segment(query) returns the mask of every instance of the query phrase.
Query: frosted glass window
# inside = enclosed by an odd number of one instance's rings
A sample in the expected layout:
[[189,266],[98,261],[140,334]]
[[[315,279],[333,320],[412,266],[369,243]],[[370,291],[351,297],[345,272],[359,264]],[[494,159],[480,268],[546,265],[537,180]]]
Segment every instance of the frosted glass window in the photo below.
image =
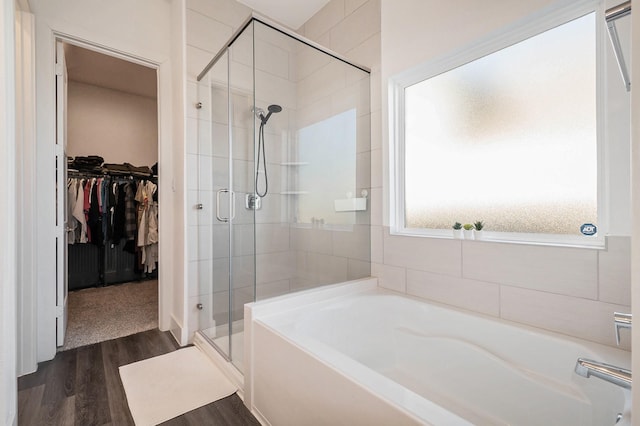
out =
[[484,57],[405,88],[405,143],[404,148],[405,228],[449,229],[454,222],[471,223],[478,220],[486,222],[486,231],[558,234],[580,234],[580,225],[587,223],[597,224],[597,200],[596,33],[595,13],[592,13]]

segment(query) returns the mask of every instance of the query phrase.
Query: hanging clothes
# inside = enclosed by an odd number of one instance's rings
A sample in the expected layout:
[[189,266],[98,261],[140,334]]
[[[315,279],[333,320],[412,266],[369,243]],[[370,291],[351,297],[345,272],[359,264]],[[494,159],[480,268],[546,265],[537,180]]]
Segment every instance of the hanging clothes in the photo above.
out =
[[[100,247],[98,263],[103,264],[102,271],[111,266],[105,265],[115,265],[127,256],[132,260],[130,272],[137,274],[152,273],[158,268],[158,215],[157,186],[152,180],[120,175],[112,176],[105,174],[101,176],[91,172],[70,172],[79,175],[85,174],[88,176],[69,177],[67,181],[68,243],[72,244],[89,243]],[[136,256],[117,255],[109,250],[117,250],[132,253]],[[80,247],[74,249],[74,253],[84,253]],[[124,239],[126,244],[119,244]]]
[[70,178],[68,182],[69,189],[68,194],[68,201],[70,214],[68,219],[70,227],[73,229],[73,233],[69,232],[68,237],[68,241],[71,243],[87,243],[87,228],[86,219],[84,211],[84,179]]
[[90,194],[89,216],[88,224],[91,236],[91,243],[98,245],[103,245],[104,241],[103,242],[102,227],[99,200],[99,179],[92,179]]
[[70,244],[74,244],[75,242],[76,231],[79,226],[79,222],[73,215],[73,213],[77,199],[77,182],[72,179],[68,179],[67,183],[67,242]]
[[138,184],[135,198],[138,203],[138,210],[139,222],[137,240],[137,246],[141,248],[141,263],[145,272],[150,273],[155,269],[158,256],[157,239],[158,241],[158,212],[157,203],[153,201],[153,196],[157,190],[157,185],[150,181],[143,181]]

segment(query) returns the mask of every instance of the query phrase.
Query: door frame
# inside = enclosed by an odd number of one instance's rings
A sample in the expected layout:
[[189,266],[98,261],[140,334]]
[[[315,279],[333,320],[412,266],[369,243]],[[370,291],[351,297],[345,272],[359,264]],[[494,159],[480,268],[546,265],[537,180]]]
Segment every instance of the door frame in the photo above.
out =
[[157,74],[158,158],[159,169],[158,173],[159,195],[163,200],[159,206],[159,232],[163,234],[159,243],[159,261],[162,265],[158,274],[158,325],[161,330],[166,331],[176,322],[171,314],[173,294],[172,279],[174,274],[173,249],[175,237],[173,211],[174,198],[173,187],[174,161],[172,157],[172,105],[171,64],[170,57],[162,57],[158,60],[150,59],[52,29],[47,23],[41,22],[36,26],[41,35],[36,37],[37,55],[43,66],[37,71],[36,80],[41,87],[38,91],[37,125],[38,131],[36,168],[33,172],[37,183],[37,205],[38,217],[35,225],[38,233],[38,241],[35,248],[37,263],[36,291],[39,297],[31,302],[36,306],[36,333],[33,337],[37,352],[36,363],[52,359],[57,351],[55,326],[56,302],[55,270],[55,261],[51,255],[55,249],[55,225],[53,216],[55,212],[55,194],[50,185],[53,180],[43,178],[53,172],[56,98],[55,89],[55,45],[58,40],[155,69]]
[[[160,93],[158,81],[159,79],[159,64],[152,62],[85,41],[64,35],[54,33],[56,48],[56,52],[54,60],[57,68],[57,63],[59,56],[57,51],[58,47],[64,44],[69,44],[119,59],[155,70],[156,74],[156,117],[158,128],[158,138],[156,142],[158,150],[158,158],[160,155]],[[68,308],[66,295],[68,294],[69,270],[68,266],[69,258],[66,248],[67,241],[64,237],[64,246],[63,275],[62,279],[65,287],[62,292],[64,296],[63,306],[57,306],[56,311],[56,322],[62,314],[63,328],[62,332],[63,338],[60,338],[58,329],[56,331],[57,337],[56,342],[57,348],[63,345],[66,334]],[[67,135],[67,130],[68,104],[67,104],[69,85],[65,82],[64,87],[66,91],[63,95],[65,122],[64,151],[66,155]],[[66,186],[67,172],[66,161],[63,173],[64,185],[61,193],[66,194]],[[59,287],[59,274],[57,273],[56,286],[57,300],[58,302],[62,291]],[[160,297],[158,297],[158,326],[160,326],[161,308]],[[56,90],[56,109],[61,105],[60,93]],[[160,294],[161,282],[161,274],[158,272],[158,291]],[[59,130],[57,129],[56,141],[60,136]],[[158,228],[159,236],[163,231]],[[65,79],[67,74],[65,61]],[[66,229],[63,230],[65,237],[67,234]],[[59,195],[56,201],[59,202],[61,197]],[[65,219],[64,224],[65,229],[67,225]],[[66,206],[61,209],[66,211]]]

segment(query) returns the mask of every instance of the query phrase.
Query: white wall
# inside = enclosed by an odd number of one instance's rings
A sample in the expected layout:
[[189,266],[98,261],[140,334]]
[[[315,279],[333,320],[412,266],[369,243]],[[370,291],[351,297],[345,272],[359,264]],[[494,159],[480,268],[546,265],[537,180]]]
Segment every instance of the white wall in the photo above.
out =
[[151,166],[158,161],[158,136],[157,105],[156,99],[74,81],[68,81],[68,104],[67,155],[74,156],[101,155],[106,163],[128,163],[138,166]]
[[[35,245],[35,230],[33,226],[36,216],[32,195],[35,190],[35,176],[29,176],[19,172],[16,177],[16,210],[21,213],[17,217],[18,247],[18,346],[18,374],[22,375],[35,369],[36,361],[36,349],[31,340],[35,334],[36,326],[35,304],[31,302],[36,295],[35,282],[36,271],[35,264],[35,255],[32,249]],[[27,12],[18,12],[16,18],[16,117],[17,121],[16,138],[16,167],[18,171],[33,169],[35,162],[35,38],[35,27],[34,16]]]
[[[186,234],[186,190],[185,167],[186,162],[185,108],[186,91],[185,82],[186,63],[185,50],[186,39],[185,34],[186,25],[185,20],[185,0],[174,0],[171,5],[171,47],[173,59],[172,65],[173,126],[172,131],[173,140],[181,143],[174,143],[172,149],[174,160],[174,179],[171,183],[174,194],[171,214],[176,219],[172,222],[169,218],[160,216],[161,228],[175,225],[173,245],[173,273],[174,281],[182,284],[173,286],[173,292],[160,300],[161,305],[165,306],[166,310],[171,312],[169,320],[169,329],[178,342],[183,345],[187,343],[185,306],[187,289],[186,264],[187,255],[185,246]],[[160,246],[161,250],[166,250],[170,248]]]
[[29,248],[36,254],[37,276],[37,337],[27,337],[37,349],[38,361],[50,359],[55,355],[55,303],[54,224],[54,190],[51,178],[53,174],[53,139],[55,127],[55,95],[53,74],[55,35],[61,34],[143,60],[158,67],[159,172],[160,228],[162,235],[160,243],[160,329],[168,329],[171,315],[173,288],[184,289],[184,276],[174,274],[174,267],[179,271],[183,256],[180,244],[174,244],[174,240],[181,238],[183,216],[174,213],[175,204],[174,193],[178,196],[181,168],[176,166],[182,159],[175,155],[174,148],[182,146],[184,140],[172,134],[172,123],[182,117],[173,115],[171,29],[172,20],[170,0],[142,0],[134,2],[119,0],[106,3],[98,0],[30,0],[31,6],[36,18],[37,100],[37,118],[36,167],[23,172],[36,179],[36,191],[32,196],[38,215],[35,223],[37,245]]
[[15,53],[14,46],[15,10],[16,4],[12,1],[5,1],[0,8],[0,33],[2,37],[0,44],[0,132],[0,236],[0,253],[0,308],[0,423],[7,425],[17,424],[16,340],[16,296],[17,280],[16,209],[15,172],[16,151],[15,82]]

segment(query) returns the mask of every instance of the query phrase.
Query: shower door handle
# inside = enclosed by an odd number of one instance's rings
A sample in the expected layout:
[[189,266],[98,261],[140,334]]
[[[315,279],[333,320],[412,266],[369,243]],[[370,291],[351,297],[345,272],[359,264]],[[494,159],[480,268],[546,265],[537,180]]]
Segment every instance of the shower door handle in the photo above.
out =
[[[235,217],[235,193],[227,189],[219,189],[216,194],[216,217],[218,221],[224,222],[228,222]],[[220,199],[222,193],[227,193],[231,195],[229,201],[230,203],[231,217],[222,217],[220,211]]]

